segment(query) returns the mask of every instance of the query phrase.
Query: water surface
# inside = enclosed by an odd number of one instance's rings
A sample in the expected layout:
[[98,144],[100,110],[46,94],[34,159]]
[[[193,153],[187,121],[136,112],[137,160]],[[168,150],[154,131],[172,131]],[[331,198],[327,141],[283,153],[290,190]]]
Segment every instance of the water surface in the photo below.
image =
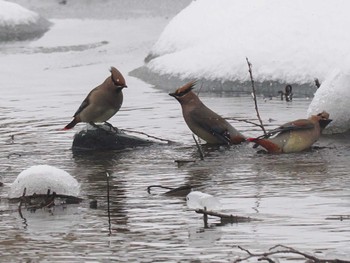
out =
[[[143,64],[143,59],[167,22],[165,17],[143,17],[134,19],[89,20],[54,18],[55,26],[42,38],[33,42],[0,44],[1,75],[0,122],[0,172],[5,186],[0,189],[0,252],[4,262],[31,260],[35,262],[45,261],[152,262],[184,262],[198,260],[202,262],[230,262],[237,256],[247,255],[238,249],[237,244],[253,251],[266,251],[274,245],[284,244],[320,257],[350,259],[350,228],[348,220],[339,221],[339,215],[348,215],[350,206],[349,147],[349,135],[328,136],[321,139],[313,150],[298,154],[278,155],[257,154],[250,144],[235,147],[205,148],[205,160],[201,161],[189,130],[184,122],[178,102],[161,90],[154,88],[126,73]],[[103,81],[109,74],[108,70],[111,65],[116,66],[126,76],[128,87],[124,92],[125,100],[121,111],[110,122],[120,128],[135,130],[178,142],[171,145],[160,144],[118,152],[101,152],[73,153],[71,147],[74,134],[86,126],[80,123],[71,131],[61,131],[89,91]],[[85,200],[80,204],[34,212],[24,211],[22,219],[17,211],[17,204],[11,204],[6,199],[9,186],[21,171],[35,164],[47,164],[56,166],[67,171],[81,183],[81,196]],[[223,204],[223,212],[261,219],[250,223],[219,225],[216,218],[209,218],[209,228],[205,229],[201,216],[188,209],[184,198],[163,196],[161,190],[155,190],[149,195],[146,190],[147,186],[156,184],[175,187],[185,184],[197,185],[195,189],[216,196]],[[298,98],[288,103],[275,98],[268,100],[259,97],[260,112],[265,123],[271,128],[288,121],[305,117],[310,99]],[[201,93],[200,97],[207,106],[224,116],[254,120],[256,116],[252,99],[249,95],[226,94],[222,95]],[[232,121],[236,128],[248,136],[261,135],[260,129],[247,123]],[[106,171],[111,174],[111,225],[107,222]],[[197,162],[178,167],[174,161],[180,159],[197,159]],[[98,209],[89,208],[90,200],[98,200]],[[118,34],[122,39],[110,33],[112,28],[119,28]]]

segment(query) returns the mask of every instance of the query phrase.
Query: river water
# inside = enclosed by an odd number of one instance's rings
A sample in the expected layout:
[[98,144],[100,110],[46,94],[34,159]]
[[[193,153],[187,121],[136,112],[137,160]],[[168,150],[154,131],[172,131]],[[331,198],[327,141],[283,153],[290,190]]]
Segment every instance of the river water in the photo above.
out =
[[[111,262],[231,262],[237,257],[247,256],[237,245],[255,252],[262,252],[279,243],[322,258],[350,259],[350,220],[340,220],[340,216],[348,216],[350,206],[349,135],[323,136],[314,150],[298,154],[278,155],[259,154],[249,145],[227,148],[204,148],[205,159],[201,162],[190,132],[184,122],[179,103],[165,92],[126,74],[141,65],[148,51],[174,13],[158,15],[145,5],[138,16],[102,19],[90,19],[56,16],[47,11],[55,25],[40,39],[29,42],[13,42],[0,45],[1,98],[0,131],[0,172],[4,186],[0,188],[0,253],[2,262]],[[115,126],[145,133],[178,142],[170,145],[160,144],[117,152],[101,152],[73,153],[71,147],[74,134],[86,126],[80,123],[72,131],[61,131],[89,91],[103,81],[109,74],[108,69],[112,65],[118,68],[126,78],[128,87],[125,91],[123,108],[109,121]],[[21,171],[35,164],[49,164],[67,171],[81,183],[81,197],[85,199],[81,204],[31,212],[23,210],[23,219],[19,215],[16,204],[8,203],[7,196],[10,185]],[[209,228],[204,228],[202,217],[187,208],[185,197],[166,197],[160,189],[154,189],[150,195],[146,190],[148,186],[157,184],[174,187],[186,184],[196,185],[195,189],[216,196],[224,206],[222,212],[259,219],[248,223],[219,225],[218,219],[209,217]],[[265,123],[273,127],[288,121],[305,117],[310,98],[297,98],[288,103],[277,98],[265,100],[259,96],[259,109]],[[249,95],[201,93],[200,97],[208,106],[225,117],[237,117],[252,120],[256,117],[252,99]],[[260,135],[261,131],[256,127],[243,122],[232,121],[235,127],[248,136]],[[106,172],[110,174],[110,202],[111,208],[110,225],[107,217]],[[174,162],[179,159],[195,159],[198,161],[179,166]],[[297,256],[275,256],[282,262]],[[97,210],[89,207],[90,200],[97,200]]]

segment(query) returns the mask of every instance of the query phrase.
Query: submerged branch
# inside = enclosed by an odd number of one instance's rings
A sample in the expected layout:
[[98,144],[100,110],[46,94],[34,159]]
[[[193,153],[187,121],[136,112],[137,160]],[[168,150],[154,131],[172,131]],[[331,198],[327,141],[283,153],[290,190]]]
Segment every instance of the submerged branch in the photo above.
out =
[[211,211],[210,211],[205,208],[206,209],[196,209],[195,212],[204,215],[204,218],[207,218],[208,215],[212,216],[219,217],[221,221],[221,223],[239,223],[246,222],[255,221],[258,219],[254,219],[249,217],[238,216],[230,214],[224,214],[219,212]]
[[346,260],[332,259],[321,259],[306,253],[302,252],[291,247],[290,247],[283,245],[278,245],[271,247],[268,252],[258,253],[254,253],[240,246],[236,246],[240,249],[248,254],[248,256],[234,260],[233,262],[238,262],[245,261],[252,258],[258,258],[258,261],[265,260],[269,262],[275,262],[275,261],[268,257],[275,255],[286,254],[292,254],[299,255],[303,257],[309,261],[307,262],[314,263],[350,263],[350,261]]

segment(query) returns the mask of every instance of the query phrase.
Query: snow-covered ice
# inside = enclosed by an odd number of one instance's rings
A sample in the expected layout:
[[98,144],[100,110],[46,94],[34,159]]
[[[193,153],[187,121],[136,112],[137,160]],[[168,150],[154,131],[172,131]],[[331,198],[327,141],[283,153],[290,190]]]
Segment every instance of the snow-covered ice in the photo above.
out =
[[349,64],[350,44],[350,33],[346,26],[350,21],[348,13],[350,2],[343,0],[296,0],[292,1],[286,0],[222,0],[218,1],[206,0],[198,0],[193,2],[186,8],[173,18],[164,30],[150,52],[151,59],[147,65],[148,69],[157,74],[167,74],[181,78],[195,78],[211,80],[232,81],[242,82],[248,80],[246,56],[253,65],[254,78],[257,82],[274,81],[285,83],[308,84],[312,85],[316,77],[322,82],[329,73],[340,64]]
[[73,196],[78,197],[80,190],[80,185],[75,178],[73,178],[70,174],[63,170],[52,166],[46,165],[37,165],[29,168],[21,172],[12,184],[9,193],[9,198],[18,198],[22,196],[25,188],[26,188],[26,197],[35,194],[47,194],[48,189],[50,189],[50,193],[55,192],[60,195]]
[[[293,93],[302,96],[313,96],[316,89],[314,81],[317,77],[322,84],[310,106],[308,114],[321,112],[325,110],[329,112],[333,121],[327,129],[328,132],[342,132],[349,129],[350,125],[348,101],[350,96],[349,82],[350,78],[350,33],[346,26],[350,21],[348,13],[350,2],[343,0],[305,0],[252,0],[248,1],[238,0],[198,0],[193,2],[170,21],[150,51],[143,69],[146,75],[164,76],[168,79],[177,78],[181,80],[200,79],[210,84],[203,90],[242,91],[251,91],[250,85],[242,84],[250,82],[246,58],[253,64],[253,75],[258,87],[258,92],[275,95],[283,88],[283,83],[293,84]],[[223,83],[220,88],[216,82]]]
[[204,209],[204,206],[208,211],[216,210],[216,211],[221,209],[221,204],[219,200],[215,197],[209,194],[198,191],[192,191],[186,196],[187,204],[188,208],[193,209]]
[[345,71],[338,69],[334,69],[336,70],[332,71],[317,91],[312,101],[309,106],[308,111],[308,115],[316,114],[324,110],[331,114],[329,118],[333,120],[325,130],[326,133],[341,133],[350,130],[350,109],[349,105],[350,97],[350,71]]
[[15,3],[0,0],[0,41],[23,40],[35,38],[39,37],[45,33],[49,28],[50,22],[43,18],[38,14],[27,9]]

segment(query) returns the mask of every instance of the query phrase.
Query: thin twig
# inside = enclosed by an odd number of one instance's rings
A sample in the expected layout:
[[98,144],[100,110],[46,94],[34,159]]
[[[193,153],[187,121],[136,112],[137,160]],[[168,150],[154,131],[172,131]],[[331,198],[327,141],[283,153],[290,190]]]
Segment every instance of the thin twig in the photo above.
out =
[[107,184],[107,209],[108,217],[109,231],[109,235],[111,235],[111,224],[110,207],[110,193],[109,178],[110,176],[108,172],[106,172]]
[[132,133],[140,134],[148,137],[151,138],[161,141],[167,142],[168,144],[172,143],[176,143],[175,142],[170,140],[164,139],[154,136],[147,134],[143,132],[136,131],[125,129],[121,129],[121,131]]
[[228,117],[224,119],[238,121],[243,122],[254,125],[255,126],[260,127],[261,129],[265,128],[260,124],[258,124],[254,122],[248,120],[235,118],[233,117]]
[[20,197],[20,201],[18,207],[18,211],[21,218],[23,219],[23,215],[21,209],[23,201],[25,197],[26,192],[26,188],[25,186],[21,199]]
[[252,87],[253,92],[253,96],[255,107],[256,112],[261,126],[260,126],[266,136],[266,131],[263,124],[262,120],[259,113],[257,101],[256,96],[255,84],[252,72],[252,65],[249,61],[247,57],[246,56],[246,60],[248,65],[249,71]]

